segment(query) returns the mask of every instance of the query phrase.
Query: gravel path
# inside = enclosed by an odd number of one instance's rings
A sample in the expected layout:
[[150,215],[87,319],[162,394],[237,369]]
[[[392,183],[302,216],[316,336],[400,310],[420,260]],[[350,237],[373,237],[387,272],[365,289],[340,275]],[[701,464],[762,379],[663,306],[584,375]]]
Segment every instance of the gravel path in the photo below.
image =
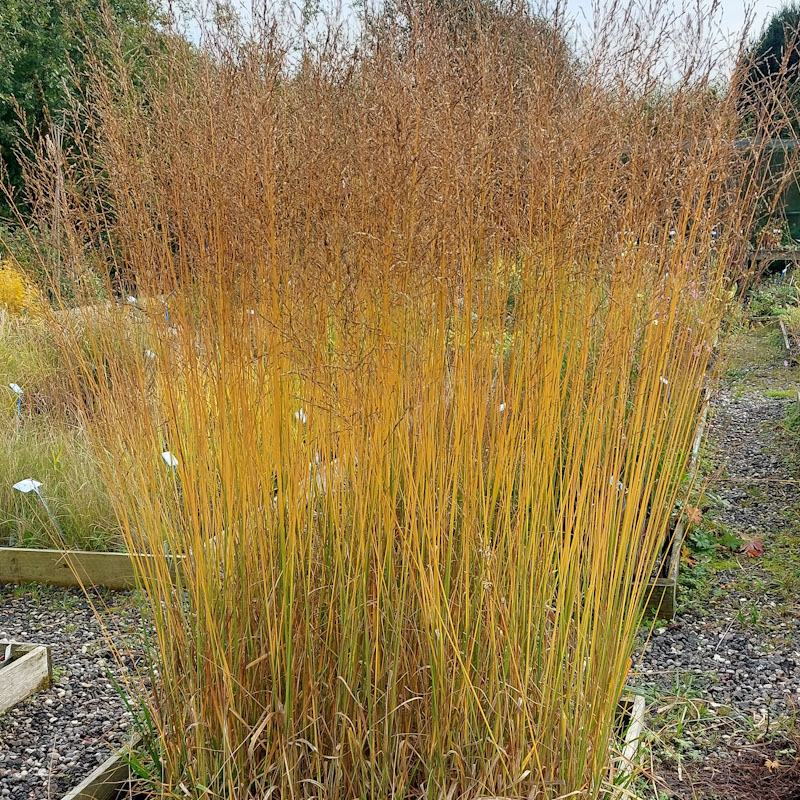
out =
[[[694,759],[734,758],[736,748],[784,726],[800,705],[800,635],[798,631],[800,583],[800,531],[797,524],[800,499],[797,440],[781,425],[793,400],[779,394],[799,385],[797,371],[787,368],[773,334],[767,329],[742,333],[729,354],[728,372],[713,400],[705,462],[710,482],[706,494],[719,498],[705,514],[712,525],[725,526],[744,539],[761,538],[764,554],[753,558],[731,553],[714,558],[701,595],[670,624],[658,622],[631,682],[646,689],[653,700],[651,717],[681,701],[690,719],[680,734],[689,742],[680,741]],[[682,563],[682,576],[691,578],[692,570]],[[677,793],[668,796],[705,796]],[[703,730],[719,733],[704,737]],[[665,736],[674,739],[674,728]],[[683,603],[679,586],[679,609]]]
[[[130,722],[120,698],[107,675],[112,662],[101,628],[82,591],[31,586],[0,586],[0,639],[51,645],[54,684],[11,709],[0,718],[0,800],[57,800],[107,757],[111,747],[119,745],[126,737]],[[123,635],[130,636],[138,629],[135,605],[129,593],[93,594],[98,607],[107,606],[103,614]]]

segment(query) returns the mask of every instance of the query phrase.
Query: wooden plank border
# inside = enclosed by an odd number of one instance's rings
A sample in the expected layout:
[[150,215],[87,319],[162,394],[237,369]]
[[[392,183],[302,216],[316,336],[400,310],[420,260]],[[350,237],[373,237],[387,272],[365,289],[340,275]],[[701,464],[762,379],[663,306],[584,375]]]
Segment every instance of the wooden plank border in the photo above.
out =
[[0,547],[0,583],[20,583],[33,582],[65,587],[90,586],[100,586],[112,589],[130,589],[136,585],[136,574],[132,560],[127,553],[115,553],[7,547]]
[[745,259],[751,268],[765,268],[775,261],[783,261],[792,262],[797,266],[800,262],[800,249],[796,248],[760,248],[757,250],[752,250],[745,254]]
[[12,660],[8,663],[0,666],[0,715],[37,691],[48,686],[52,678],[52,667],[50,649],[47,645],[28,644],[0,641],[0,648],[10,652]]
[[[8,547],[0,547],[0,583],[39,583],[64,587],[102,587],[114,590],[126,590],[137,586],[137,571],[133,560],[128,553]],[[139,560],[153,558],[148,555],[138,555]],[[172,561],[174,569],[179,559]]]
[[782,319],[778,320],[781,332],[786,353],[786,361],[790,364],[795,364],[797,361],[797,354],[792,347],[792,338],[785,323]]
[[126,746],[125,751],[113,754],[94,770],[82,781],[65,795],[61,800],[123,800],[131,796],[131,776],[129,766],[124,756],[124,752],[134,749],[141,739],[136,737]]
[[[656,619],[669,620],[674,618],[677,602],[677,589],[682,546],[686,531],[686,524],[682,515],[675,528],[671,539],[672,543],[667,560],[666,577],[653,579],[648,584],[645,605],[645,611],[654,613]],[[692,446],[689,464],[689,480],[694,482],[699,466],[699,453],[707,424],[710,405],[710,391],[707,391],[700,420]]]
[[631,796],[626,790],[635,770],[640,749],[644,736],[646,703],[643,696],[625,692],[620,700],[619,704],[620,712],[628,717],[629,721],[626,728],[622,743],[622,747],[618,755],[611,760],[611,776],[613,788],[610,794],[612,798],[627,798]]

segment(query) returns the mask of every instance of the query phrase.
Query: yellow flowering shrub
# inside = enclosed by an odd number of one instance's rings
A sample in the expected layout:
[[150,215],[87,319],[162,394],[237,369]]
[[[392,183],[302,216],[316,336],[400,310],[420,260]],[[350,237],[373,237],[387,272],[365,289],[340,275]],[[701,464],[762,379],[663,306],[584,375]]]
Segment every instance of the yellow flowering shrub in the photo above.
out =
[[9,261],[0,261],[0,307],[13,314],[34,313],[40,308],[42,299],[39,291],[30,283],[25,275]]

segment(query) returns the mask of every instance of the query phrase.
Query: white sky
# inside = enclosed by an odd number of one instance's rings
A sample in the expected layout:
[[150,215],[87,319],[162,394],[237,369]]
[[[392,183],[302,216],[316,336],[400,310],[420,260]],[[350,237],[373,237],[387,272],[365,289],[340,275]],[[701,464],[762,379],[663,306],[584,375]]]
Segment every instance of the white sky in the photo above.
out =
[[[718,25],[713,28],[713,39],[720,47],[724,41],[733,46],[739,43],[745,26],[749,24],[749,39],[759,32],[772,14],[790,0],[616,0],[619,5],[624,6],[631,2],[657,12],[657,16],[679,16],[683,10],[690,14],[700,6],[707,10],[710,6],[715,8]],[[552,8],[558,5],[566,9],[566,16],[575,20],[577,36],[591,39],[592,23],[596,10],[614,4],[615,0],[527,0],[536,8]],[[274,6],[298,9],[308,0],[233,0],[234,5],[242,9],[247,17],[250,8],[265,3]],[[323,26],[324,9],[341,8],[344,20],[352,20],[352,10],[355,0],[317,0],[318,6],[323,12],[315,18],[318,26]],[[215,0],[162,0],[165,6],[177,11],[183,6],[193,6],[198,3],[207,9],[213,7]],[[195,23],[187,22],[186,33],[193,39],[199,38],[199,30]],[[678,40],[683,39],[682,35],[678,33]],[[684,46],[692,47],[687,41]],[[679,30],[679,25],[672,30]]]
[[[786,3],[779,0],[717,0],[716,4],[719,9],[721,24],[725,34],[729,38],[737,39],[749,18],[756,33],[761,28],[767,19],[776,11],[783,7]],[[579,20],[585,25],[590,26],[594,7],[596,0],[566,0],[566,7],[569,14]],[[693,8],[696,4],[690,1],[670,0],[662,0],[653,4],[662,7],[668,7],[677,11],[683,8]]]
[[[681,76],[683,66],[704,64],[714,75],[726,76],[735,62],[737,49],[743,43],[750,44],[774,13],[791,0],[527,0],[535,6],[552,9],[557,5],[573,23],[573,45],[580,54],[586,48],[608,54],[606,47],[620,45],[620,54],[626,51],[625,34],[631,34],[630,42],[649,43],[658,53],[667,75]],[[602,23],[610,8],[614,8],[612,28],[621,38],[613,39],[592,33],[604,27]],[[626,8],[631,10],[635,28],[627,21]]]

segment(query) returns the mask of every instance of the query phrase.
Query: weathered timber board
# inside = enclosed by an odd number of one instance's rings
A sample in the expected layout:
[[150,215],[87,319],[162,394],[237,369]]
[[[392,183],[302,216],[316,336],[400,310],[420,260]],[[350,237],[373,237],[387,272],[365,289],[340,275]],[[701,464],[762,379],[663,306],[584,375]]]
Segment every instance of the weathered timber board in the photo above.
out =
[[611,765],[612,769],[611,776],[613,786],[611,797],[617,800],[630,797],[630,793],[627,788],[633,775],[644,736],[644,726],[646,703],[642,696],[631,694],[625,694],[619,701],[619,712],[626,718],[627,724],[621,748],[618,755],[612,759]]
[[62,800],[121,800],[130,796],[130,770],[128,764],[120,754],[114,754],[99,766],[78,785],[64,796]]
[[[645,603],[645,609],[647,613],[653,613],[656,619],[670,620],[674,618],[677,601],[677,588],[680,564],[681,551],[686,530],[684,520],[680,520],[675,528],[667,561],[667,576],[650,581]],[[692,445],[688,474],[690,481],[694,481],[699,465],[699,453],[707,423],[709,408],[709,398],[707,394],[696,435]]]
[[13,659],[8,663],[0,666],[0,715],[40,689],[49,685],[52,673],[49,647],[42,645],[27,645],[4,642],[0,642],[0,648],[4,651],[10,646]]
[[83,585],[88,586],[101,586],[113,589],[128,589],[136,586],[136,578],[133,564],[128,554],[81,551],[66,551],[47,549],[0,547],[0,582],[11,583],[35,582],[68,587]]

